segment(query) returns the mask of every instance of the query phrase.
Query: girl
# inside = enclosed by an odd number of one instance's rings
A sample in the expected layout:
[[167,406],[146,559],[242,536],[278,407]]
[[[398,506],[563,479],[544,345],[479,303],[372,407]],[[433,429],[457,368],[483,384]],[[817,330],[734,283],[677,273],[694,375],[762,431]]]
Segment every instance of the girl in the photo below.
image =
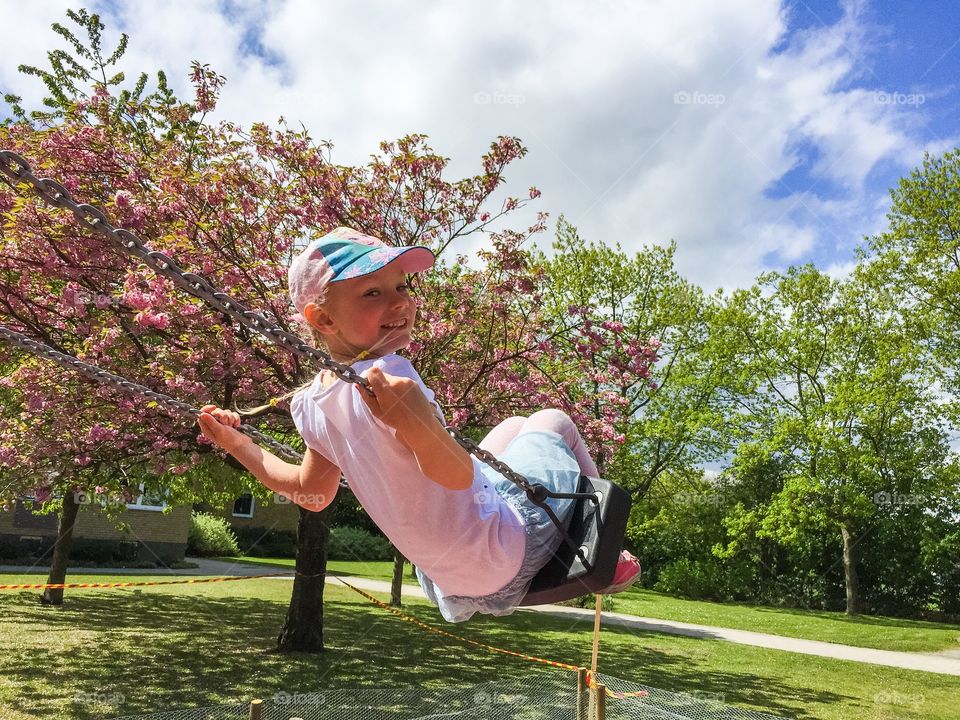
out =
[[[435,260],[432,251],[422,247],[393,247],[348,228],[339,228],[309,245],[291,264],[287,281],[293,303],[334,360],[351,365],[368,380],[372,393],[339,380],[327,369],[292,396],[291,415],[308,448],[301,466],[285,463],[236,430],[240,415],[207,404],[198,420],[205,436],[236,458],[266,487],[315,512],[329,505],[338,489],[341,471],[364,509],[403,555],[416,565],[419,583],[448,622],[463,622],[477,612],[499,615],[509,614],[523,598],[531,581],[562,542],[560,532],[542,509],[530,503],[520,488],[469,454],[444,430],[443,414],[410,362],[395,353],[409,344],[417,309],[405,275],[429,269]],[[541,410],[528,417],[511,417],[494,428],[480,445],[529,479],[557,492],[575,492],[580,474],[600,476],[573,421],[559,410]],[[633,555],[623,552],[609,593],[623,590],[638,578],[641,569]],[[564,523],[568,520],[573,501],[550,499],[551,508]]]

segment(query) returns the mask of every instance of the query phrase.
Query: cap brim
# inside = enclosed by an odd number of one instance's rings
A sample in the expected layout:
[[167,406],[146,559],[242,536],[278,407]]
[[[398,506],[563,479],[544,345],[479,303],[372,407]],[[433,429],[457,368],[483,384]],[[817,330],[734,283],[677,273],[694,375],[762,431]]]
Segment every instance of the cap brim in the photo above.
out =
[[420,272],[428,269],[434,265],[435,261],[435,256],[433,252],[426,247],[418,246],[397,248],[400,252],[395,259],[386,264],[398,263],[406,273]]

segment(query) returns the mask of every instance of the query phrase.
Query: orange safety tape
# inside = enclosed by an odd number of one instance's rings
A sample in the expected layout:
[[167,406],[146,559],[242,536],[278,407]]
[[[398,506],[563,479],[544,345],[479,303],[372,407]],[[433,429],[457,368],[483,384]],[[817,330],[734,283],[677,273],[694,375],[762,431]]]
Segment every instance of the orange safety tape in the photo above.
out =
[[79,589],[102,588],[117,588],[139,586],[146,586],[192,584],[233,581],[271,577],[293,577],[291,573],[270,573],[261,575],[221,577],[193,579],[166,581],[147,581],[108,583],[76,583],[54,584],[0,584],[0,590],[39,589]]
[[[497,647],[453,634],[410,616],[346,582],[342,577],[331,575],[345,586],[353,590],[373,603],[403,620],[434,633],[491,651],[516,657],[564,669],[576,671],[580,669],[578,666],[542,658]],[[625,693],[615,692],[606,687],[606,696],[622,699],[629,697],[648,697],[648,691],[641,691]],[[588,687],[593,687],[595,682],[592,671],[587,670],[587,681]]]
[[[23,584],[0,584],[0,590],[117,588],[223,582],[273,577],[295,577],[290,573],[268,573],[259,575],[221,577],[163,581],[145,581],[106,583]],[[327,574],[383,609],[408,622],[434,633],[491,651],[574,671],[580,670],[578,666],[500,648],[450,633],[410,616],[352,585],[339,576]],[[649,694],[645,691],[619,693],[606,688],[606,694],[611,697],[622,699],[628,697],[644,697]],[[595,682],[592,672],[587,671],[587,687],[593,687]]]

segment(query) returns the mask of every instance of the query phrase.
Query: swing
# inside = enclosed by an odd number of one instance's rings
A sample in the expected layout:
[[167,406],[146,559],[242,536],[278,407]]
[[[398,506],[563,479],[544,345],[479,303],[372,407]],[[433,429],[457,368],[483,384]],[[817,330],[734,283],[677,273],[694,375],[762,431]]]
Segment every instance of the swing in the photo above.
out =
[[564,541],[551,559],[537,574],[520,605],[525,606],[557,603],[587,594],[599,593],[612,582],[621,550],[632,501],[631,496],[622,488],[610,481],[581,475],[577,494],[547,494],[553,497],[576,498],[569,528],[564,531]]
[[[611,584],[621,550],[632,500],[626,491],[609,481],[581,476],[576,493],[555,493],[538,484],[531,483],[454,428],[446,427],[448,431],[460,445],[522,488],[531,502],[544,510],[561,534],[561,544],[551,559],[535,577],[521,605],[549,604],[600,591]],[[345,381],[368,388],[367,381],[349,366],[340,364],[318,349],[306,344],[297,336],[278,327],[265,315],[249,310],[225,294],[218,291],[200,276],[183,271],[172,259],[157,251],[152,251],[130,232],[111,225],[102,211],[90,205],[78,205],[64,187],[52,180],[37,178],[25,159],[12,151],[0,151],[0,171],[15,182],[29,182],[43,199],[52,205],[70,210],[84,227],[103,234],[128,253],[140,259],[158,274],[168,278],[177,286],[248,328],[302,357],[316,362]],[[565,527],[545,501],[550,498],[575,500],[569,527]]]

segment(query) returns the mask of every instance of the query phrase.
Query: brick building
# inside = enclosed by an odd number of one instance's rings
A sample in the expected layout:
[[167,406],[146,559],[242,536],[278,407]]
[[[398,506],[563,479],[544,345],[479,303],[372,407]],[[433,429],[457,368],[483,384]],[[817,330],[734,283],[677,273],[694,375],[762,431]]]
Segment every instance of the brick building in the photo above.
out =
[[[141,496],[127,506],[120,518],[130,529],[126,531],[118,530],[113,521],[106,516],[98,503],[81,504],[74,529],[74,547],[71,557],[80,560],[104,561],[153,562],[160,565],[183,561],[191,522],[191,508],[186,506],[173,508],[165,513],[166,502]],[[18,501],[12,509],[6,512],[0,511],[0,556],[7,559],[19,559],[43,556],[56,540],[58,517],[54,514],[36,515],[29,509],[29,503]]]

